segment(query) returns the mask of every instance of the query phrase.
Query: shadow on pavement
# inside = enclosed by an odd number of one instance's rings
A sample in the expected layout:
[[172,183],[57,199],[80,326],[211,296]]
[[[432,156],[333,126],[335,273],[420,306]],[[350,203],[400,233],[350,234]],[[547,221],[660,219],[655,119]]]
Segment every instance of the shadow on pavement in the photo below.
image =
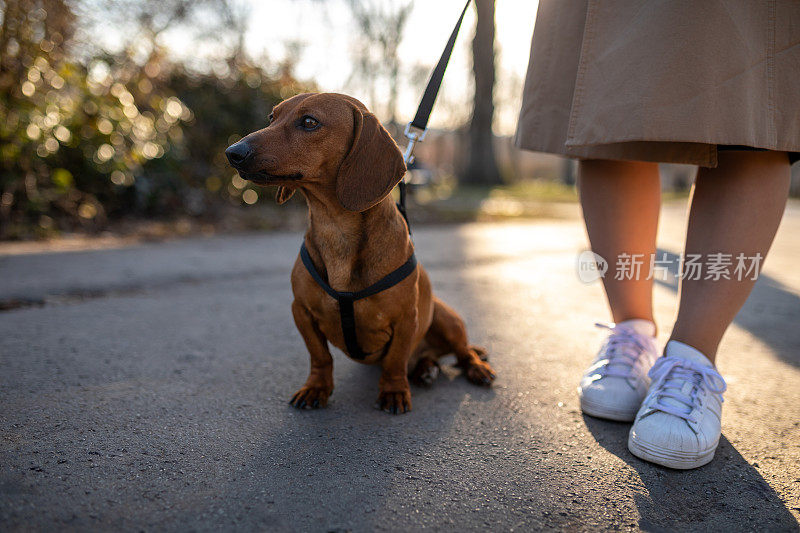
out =
[[[800,328],[794,327],[800,307],[800,296],[769,276],[761,273],[747,301],[733,321],[736,325],[746,330],[766,345],[783,361],[800,368]],[[658,260],[664,259],[669,268],[666,279],[655,278],[656,283],[678,293],[679,254],[663,249],[657,249]]]
[[584,423],[599,444],[608,451],[621,459],[637,472],[646,490],[635,494],[634,499],[640,515],[639,528],[650,531],[685,530],[717,530],[721,531],[748,530],[798,531],[798,523],[779,496],[753,466],[749,464],[723,434],[713,462],[698,469],[682,471],[665,468],[636,458],[627,450],[627,441],[630,424],[607,421],[583,415]]
[[[444,458],[437,451],[448,438],[454,418],[465,396],[470,395],[486,400],[492,395],[492,391],[475,389],[453,371],[443,375],[430,391],[412,386],[414,410],[406,415],[393,416],[373,409],[379,374],[379,368],[355,368],[339,381],[327,410],[298,410],[287,406],[271,423],[280,429],[251,451],[250,457],[232,476],[232,481],[220,487],[215,497],[206,502],[204,515],[189,515],[182,522],[189,528],[216,530],[233,526],[247,530],[370,531],[395,528],[404,521],[414,524],[414,509],[429,515],[434,509],[425,509],[432,501],[415,501],[408,496],[441,478],[440,464]],[[239,516],[223,515],[239,506]],[[297,375],[297,383],[301,385],[306,376]]]

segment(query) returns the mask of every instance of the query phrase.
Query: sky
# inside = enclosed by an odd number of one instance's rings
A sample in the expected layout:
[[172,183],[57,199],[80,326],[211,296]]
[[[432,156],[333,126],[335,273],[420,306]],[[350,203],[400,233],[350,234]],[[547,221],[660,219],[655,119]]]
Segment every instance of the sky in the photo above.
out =
[[[378,102],[371,102],[364,85],[353,79],[353,48],[358,38],[358,29],[346,0],[235,0],[249,10],[248,29],[244,41],[247,52],[254,58],[266,57],[272,62],[280,62],[287,54],[287,43],[301,43],[295,74],[299,79],[313,81],[321,91],[344,92],[362,100],[383,120],[388,87],[380,87],[375,95]],[[464,4],[464,0],[414,0],[414,6],[399,50],[405,70],[401,73],[397,119],[401,123],[411,120],[421,97],[425,81],[440,55]],[[538,4],[538,0],[496,0],[496,40],[495,133],[511,136],[515,129]],[[430,128],[455,128],[468,120],[471,109],[472,86],[471,69],[471,41],[474,34],[475,14],[472,6],[467,12],[430,121]],[[216,55],[214,40],[198,40],[196,33],[179,29],[163,34],[163,42],[178,58],[203,64],[203,57]],[[117,48],[124,40],[125,29],[100,17],[91,37],[111,49]],[[364,0],[374,3],[404,2],[408,0]],[[412,82],[414,69],[421,74],[416,85]]]
[[[350,54],[356,25],[344,0],[243,0],[250,3],[251,12],[249,29],[245,39],[247,49],[255,58],[264,53],[273,60],[285,57],[285,42],[300,41],[303,46],[297,69],[298,78],[314,80],[321,90],[349,93],[370,105],[367,95],[358,93],[364,89],[347,82],[353,70]],[[495,128],[499,134],[512,134],[516,123],[520,94],[529,56],[530,42],[538,4],[538,0],[496,0],[496,42],[498,61],[496,94],[497,112]],[[416,0],[400,50],[404,62],[409,68],[414,65],[435,66],[463,5],[463,0]],[[468,9],[431,121],[431,127],[452,127],[468,118],[471,91],[471,39],[474,32],[475,17],[473,9]],[[421,88],[402,85],[400,90],[398,120],[404,123],[412,118],[421,95]],[[191,43],[177,43],[174,47],[190,51]]]

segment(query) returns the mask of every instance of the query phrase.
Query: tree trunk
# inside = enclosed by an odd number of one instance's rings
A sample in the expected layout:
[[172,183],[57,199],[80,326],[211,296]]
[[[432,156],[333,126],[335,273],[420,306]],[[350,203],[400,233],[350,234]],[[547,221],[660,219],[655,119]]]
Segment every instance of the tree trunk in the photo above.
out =
[[493,185],[503,183],[497,165],[493,142],[492,126],[494,109],[493,94],[495,79],[495,62],[494,39],[495,28],[494,17],[495,5],[494,0],[476,0],[477,21],[475,35],[473,39],[473,69],[475,85],[473,112],[468,132],[467,166],[461,177],[461,183],[468,184]]

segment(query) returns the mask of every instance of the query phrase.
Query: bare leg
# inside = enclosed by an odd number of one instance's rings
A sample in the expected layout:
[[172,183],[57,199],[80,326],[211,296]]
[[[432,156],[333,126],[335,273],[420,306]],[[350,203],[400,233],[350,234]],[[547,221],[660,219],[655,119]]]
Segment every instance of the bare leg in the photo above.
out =
[[[609,263],[609,270],[603,279],[603,283],[614,322],[637,318],[653,321],[652,294],[653,282],[649,275],[649,261],[656,249],[656,237],[660,205],[660,181],[657,163],[598,160],[584,160],[580,162],[579,185],[581,204],[592,251],[604,258]],[[614,272],[620,254],[641,254],[643,262],[641,275],[630,279],[616,280]]]
[[709,254],[732,254],[731,279],[707,280],[705,268],[699,280],[685,279],[681,281],[679,311],[671,338],[689,345],[700,351],[713,362],[722,336],[749,295],[755,281],[749,276],[739,281],[733,273],[737,255],[741,253],[747,258],[760,254],[763,258],[770,248],[785,207],[790,181],[790,166],[785,152],[757,152],[744,151],[720,153],[718,168],[700,168],[692,193],[685,254],[702,254],[701,262],[707,266]]

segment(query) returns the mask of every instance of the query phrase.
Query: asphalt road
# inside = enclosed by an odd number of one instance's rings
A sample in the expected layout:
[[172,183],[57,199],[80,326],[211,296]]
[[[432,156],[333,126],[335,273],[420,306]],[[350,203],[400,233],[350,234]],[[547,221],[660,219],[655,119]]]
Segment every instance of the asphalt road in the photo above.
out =
[[[0,530],[291,531],[618,529],[721,531],[740,530],[798,531],[800,512],[800,340],[800,204],[791,204],[771,257],[753,295],[722,344],[719,366],[728,382],[722,442],[711,465],[682,473],[644,463],[626,451],[627,425],[583,417],[579,411],[575,386],[603,335],[592,323],[608,319],[599,283],[581,284],[575,272],[576,257],[586,244],[579,220],[416,228],[417,255],[431,274],[436,292],[465,316],[473,342],[487,346],[499,378],[492,390],[475,388],[449,366],[432,389],[413,388],[414,411],[397,417],[373,410],[379,372],[335,354],[336,391],[327,410],[295,411],[286,402],[307,376],[307,354],[291,319],[288,275],[300,242],[300,233],[194,239],[95,251],[0,256],[0,303],[10,309],[0,313]],[[679,253],[683,225],[682,207],[666,207],[659,245],[666,253]],[[656,287],[656,306],[664,340],[675,309],[675,283],[665,280]]]

